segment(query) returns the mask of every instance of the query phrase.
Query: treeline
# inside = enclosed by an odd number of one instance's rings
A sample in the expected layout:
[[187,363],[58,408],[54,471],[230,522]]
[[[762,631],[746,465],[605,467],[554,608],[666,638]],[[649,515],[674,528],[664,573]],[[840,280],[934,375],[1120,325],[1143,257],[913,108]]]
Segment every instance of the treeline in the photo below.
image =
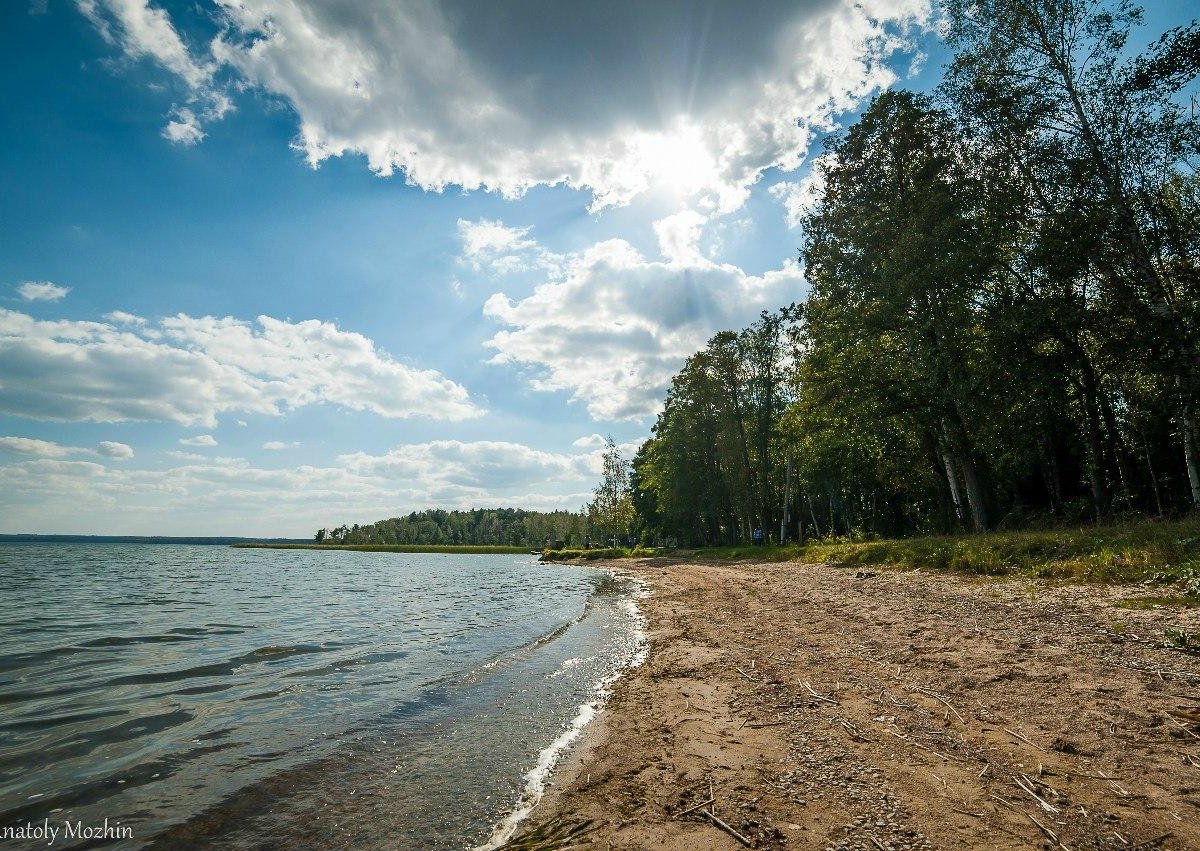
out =
[[587,523],[585,515],[566,511],[542,512],[521,509],[502,508],[461,511],[427,510],[364,525],[340,526],[334,529],[318,529],[313,539],[318,543],[347,544],[454,545],[484,545],[538,548],[558,542],[576,546],[583,540]]
[[719,333],[676,374],[652,435],[633,459],[628,491],[635,534],[694,544],[743,543],[760,524],[774,537],[841,534],[883,535],[1067,523],[1123,516],[1178,514],[1200,503],[1196,423],[1200,387],[1200,132],[1194,95],[1200,64],[1200,26],[1173,29],[1139,53],[1128,43],[1141,14],[1127,5],[1086,0],[949,0],[946,37],[955,55],[934,97],[894,90],[877,98],[853,127],[830,141],[818,165],[819,201],[804,220],[801,256],[811,288],[806,302],[766,315],[741,333]]

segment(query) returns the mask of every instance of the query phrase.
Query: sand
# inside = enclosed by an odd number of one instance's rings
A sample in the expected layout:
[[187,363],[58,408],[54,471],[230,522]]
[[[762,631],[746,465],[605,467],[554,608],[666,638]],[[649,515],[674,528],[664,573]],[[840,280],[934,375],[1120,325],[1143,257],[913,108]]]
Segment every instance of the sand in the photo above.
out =
[[610,564],[647,582],[653,593],[642,602],[650,634],[649,659],[617,683],[611,701],[555,776],[555,782],[522,833],[591,825],[580,841],[586,847],[676,849],[772,848],[911,849],[941,848],[1200,849],[1200,654],[1167,645],[1165,630],[1200,633],[1200,609],[1119,607],[1118,600],[1151,593],[1149,589],[974,578],[942,573],[869,571],[797,564],[688,564],[650,560]]

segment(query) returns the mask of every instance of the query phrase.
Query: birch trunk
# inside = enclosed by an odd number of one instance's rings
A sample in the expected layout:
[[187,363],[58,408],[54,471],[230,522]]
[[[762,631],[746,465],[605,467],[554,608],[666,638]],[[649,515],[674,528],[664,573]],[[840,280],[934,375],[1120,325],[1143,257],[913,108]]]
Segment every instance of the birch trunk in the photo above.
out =
[[1184,435],[1184,447],[1185,459],[1192,499],[1194,506],[1200,505],[1200,470],[1197,466],[1195,447],[1195,433],[1193,412],[1191,405],[1185,405],[1182,424]]
[[943,453],[942,457],[944,465],[946,477],[948,482],[953,505],[957,518],[961,523],[964,519],[964,515],[961,496],[957,477],[954,467],[954,463],[949,454]]

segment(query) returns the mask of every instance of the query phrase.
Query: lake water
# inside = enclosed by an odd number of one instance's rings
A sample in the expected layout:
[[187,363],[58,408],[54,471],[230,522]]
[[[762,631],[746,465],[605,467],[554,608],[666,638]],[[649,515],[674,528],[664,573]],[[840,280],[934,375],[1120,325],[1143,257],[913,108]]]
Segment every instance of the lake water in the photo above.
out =
[[[89,841],[65,837],[65,824],[132,831],[106,848],[463,848],[486,842],[519,800],[535,799],[545,772],[617,672],[640,658],[642,640],[632,584],[600,570],[539,564],[529,556],[368,553],[158,545],[0,544],[0,829],[58,827],[57,847],[85,847]],[[22,841],[0,841],[0,848],[22,847]],[[27,847],[46,847],[46,840],[28,839]]]

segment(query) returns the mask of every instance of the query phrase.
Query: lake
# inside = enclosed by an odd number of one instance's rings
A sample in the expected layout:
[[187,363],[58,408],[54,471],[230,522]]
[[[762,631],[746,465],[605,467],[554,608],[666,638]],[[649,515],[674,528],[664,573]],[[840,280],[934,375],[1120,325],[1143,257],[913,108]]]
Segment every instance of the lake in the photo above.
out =
[[[586,720],[616,673],[639,659],[644,645],[633,584],[594,568],[539,564],[532,556],[372,553],[163,545],[77,544],[0,544],[0,761],[0,827],[10,831],[110,825],[131,831],[105,847],[464,848],[486,843],[516,804],[535,800],[554,758]],[[60,834],[54,847],[84,847],[90,841]]]

